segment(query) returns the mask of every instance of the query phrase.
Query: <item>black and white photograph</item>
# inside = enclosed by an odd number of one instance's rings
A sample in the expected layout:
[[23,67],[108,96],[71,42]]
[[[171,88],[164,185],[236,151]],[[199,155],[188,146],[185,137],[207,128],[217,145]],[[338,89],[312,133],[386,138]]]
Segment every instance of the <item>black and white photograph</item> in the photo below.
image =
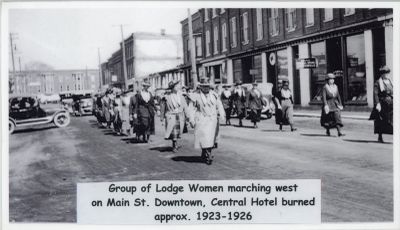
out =
[[394,143],[399,141],[394,134],[394,90],[399,83],[394,60],[394,7],[382,7],[369,3],[357,8],[309,8],[312,4],[293,4],[299,8],[275,7],[237,7],[221,3],[219,8],[186,6],[183,1],[180,7],[122,7],[116,3],[113,7],[10,7],[7,12],[6,52],[8,76],[2,76],[3,89],[8,88],[8,97],[0,99],[9,106],[2,113],[8,112],[8,162],[4,162],[8,167],[8,191],[3,191],[8,198],[8,215],[3,221],[11,223],[77,223],[77,183],[140,181],[223,180],[278,180],[319,179],[321,183],[321,224],[354,223],[395,223],[395,202]]

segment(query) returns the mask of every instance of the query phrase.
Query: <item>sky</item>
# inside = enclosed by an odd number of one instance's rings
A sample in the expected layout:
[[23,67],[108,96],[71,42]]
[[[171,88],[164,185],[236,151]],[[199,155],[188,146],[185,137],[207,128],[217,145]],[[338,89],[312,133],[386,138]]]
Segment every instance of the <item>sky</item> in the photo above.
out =
[[[21,64],[23,71],[26,64],[30,62],[42,62],[51,66],[55,69],[76,69],[91,68],[98,68],[98,48],[100,48],[100,59],[102,63],[110,57],[112,53],[118,49],[121,39],[120,24],[124,24],[124,38],[128,37],[133,32],[153,32],[160,33],[161,29],[165,29],[166,34],[181,34],[181,26],[180,21],[184,20],[187,16],[187,8],[111,8],[107,9],[101,8],[93,8],[91,9],[13,9],[9,11],[9,31],[15,35],[14,42],[16,46],[16,69],[19,70],[18,57],[21,57]],[[193,14],[198,9],[190,9]]]

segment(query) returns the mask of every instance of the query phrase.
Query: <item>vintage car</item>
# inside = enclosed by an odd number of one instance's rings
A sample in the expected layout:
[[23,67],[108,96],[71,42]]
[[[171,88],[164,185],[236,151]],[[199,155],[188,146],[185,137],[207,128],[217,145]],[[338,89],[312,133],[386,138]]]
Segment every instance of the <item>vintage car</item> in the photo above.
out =
[[29,127],[38,125],[49,124],[54,123],[58,127],[66,127],[70,122],[70,117],[69,112],[62,107],[60,103],[50,103],[42,104],[39,99],[35,96],[17,96],[9,98],[9,133],[12,134],[16,128],[25,127]]
[[92,115],[93,113],[93,99],[92,92],[90,91],[81,91],[83,92],[76,93],[72,95],[72,101],[73,99],[72,106],[72,114],[75,116]]

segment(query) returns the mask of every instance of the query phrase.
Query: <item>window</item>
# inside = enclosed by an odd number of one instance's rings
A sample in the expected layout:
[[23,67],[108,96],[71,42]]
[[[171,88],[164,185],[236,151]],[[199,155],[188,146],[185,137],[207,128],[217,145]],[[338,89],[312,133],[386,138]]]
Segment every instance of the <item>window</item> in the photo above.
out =
[[242,44],[247,44],[249,43],[248,32],[248,12],[244,12],[246,13],[243,13],[242,18],[242,37],[243,39]]
[[263,38],[263,28],[262,13],[262,9],[258,9],[260,8],[256,9],[256,20],[257,36],[257,40],[262,40]]
[[345,8],[345,12],[344,16],[347,16],[355,14],[355,8]]
[[333,9],[331,8],[328,8],[324,9],[324,20],[325,22],[330,21],[333,19]]
[[236,21],[236,17],[233,17],[229,20],[231,20],[231,47],[233,48],[237,47],[237,32]]
[[312,69],[311,70],[311,96],[313,101],[321,101],[322,99],[322,89],[325,84],[325,78],[327,73],[326,46],[325,41],[321,42],[315,43],[310,44],[311,57],[316,59],[316,60],[318,64],[316,68]]
[[220,10],[220,14],[226,13],[225,12],[225,8],[221,8]]
[[222,50],[223,52],[227,50],[227,45],[226,47],[227,39],[227,28],[226,23],[223,23],[222,26]]
[[279,9],[275,8],[274,9],[270,9],[270,13],[269,26],[270,34],[271,36],[275,36],[279,34],[279,19],[278,15]]
[[286,27],[288,31],[292,31],[295,30],[296,26],[296,9],[294,8],[287,8],[289,9],[285,9],[285,13],[286,19],[287,24]]
[[347,101],[367,101],[366,88],[366,77],[365,56],[364,35],[362,34],[346,37],[346,41],[347,71]]
[[280,78],[288,78],[288,60],[287,51],[288,50],[285,49],[277,51],[276,56],[277,62],[276,60],[277,70],[277,77]]
[[214,8],[212,10],[212,16],[213,18],[217,17],[217,10],[218,9]]
[[210,56],[211,52],[210,51],[210,32],[208,29],[206,32],[206,56]]
[[187,56],[187,60],[190,61],[191,55],[190,51],[191,51],[190,41],[189,38],[186,42],[187,51],[187,55],[185,56]]
[[209,14],[208,9],[204,9],[204,22],[208,21],[209,19]]
[[255,55],[254,57],[253,55],[252,65],[253,63],[252,69],[257,71],[254,72],[256,72],[253,76],[253,81],[263,82],[262,81],[262,60],[261,55]]
[[214,43],[214,54],[218,54],[218,45],[219,35],[218,37],[219,33],[218,26],[214,26],[214,37],[213,35]]
[[306,11],[306,26],[310,26],[314,25],[314,8],[307,8]]
[[196,36],[195,39],[196,53],[196,57],[201,57],[202,55],[202,40],[200,36]]

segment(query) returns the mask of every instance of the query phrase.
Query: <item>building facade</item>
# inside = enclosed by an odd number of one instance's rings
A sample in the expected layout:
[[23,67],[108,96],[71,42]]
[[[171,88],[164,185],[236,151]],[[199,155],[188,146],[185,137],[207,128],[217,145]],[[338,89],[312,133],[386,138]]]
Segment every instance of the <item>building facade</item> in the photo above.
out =
[[81,70],[57,70],[35,71],[27,71],[17,72],[13,78],[14,83],[12,93],[12,95],[16,95],[27,94],[31,95],[40,94],[55,94],[72,93],[85,90],[90,90],[94,92],[99,91],[99,71],[95,69],[83,69]]
[[[290,82],[290,87],[294,95],[295,104],[303,106],[321,105],[321,90],[324,83],[326,74],[331,72],[338,76],[335,81],[339,88],[344,103],[349,107],[373,107],[373,83],[378,77],[378,70],[382,65],[393,66],[392,35],[393,28],[392,9],[354,8],[335,8],[315,9],[311,8],[233,9],[201,9],[192,16],[194,35],[196,43],[196,50],[198,77],[206,77],[216,84],[232,84],[239,80],[246,84],[255,81],[276,84],[278,78],[283,77],[288,78]],[[181,22],[184,53],[184,62],[181,69],[189,86],[192,81],[190,74],[190,51],[188,31],[188,24],[187,19]]]
[[142,32],[132,33],[129,37],[124,40],[126,63],[127,75],[125,80],[123,68],[122,47],[122,43],[120,43],[120,49],[113,54],[109,60],[101,65],[102,79],[103,88],[111,86],[121,88],[125,88],[126,85],[129,88],[137,88],[142,80],[153,73],[174,68],[183,63],[183,56],[182,39],[180,35],[175,35],[167,34],[162,29],[161,33],[148,33]]

